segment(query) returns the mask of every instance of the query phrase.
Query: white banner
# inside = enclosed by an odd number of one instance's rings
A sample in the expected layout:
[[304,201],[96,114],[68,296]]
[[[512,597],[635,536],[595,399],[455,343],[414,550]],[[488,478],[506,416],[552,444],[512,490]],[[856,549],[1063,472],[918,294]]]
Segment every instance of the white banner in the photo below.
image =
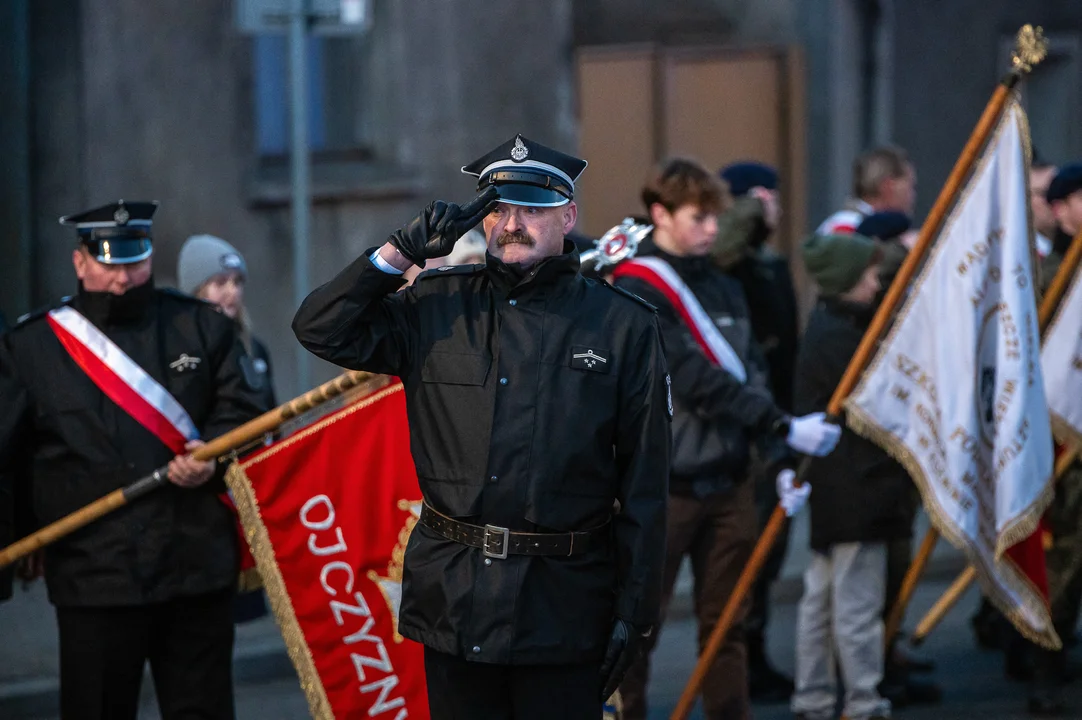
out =
[[991,599],[1030,637],[1049,646],[1058,644],[1048,614],[1042,553],[1029,557],[1029,567],[1022,567],[1003,553],[1033,535],[1052,496],[1053,442],[1040,364],[1040,343],[1032,267],[1032,242],[1028,217],[1028,129],[1023,109],[1011,100],[909,292],[893,326],[847,404],[848,422],[855,431],[881,444],[905,465],[919,486],[925,506],[939,532],[968,555]]
[[1042,369],[1054,431],[1061,441],[1077,446],[1082,444],[1082,358],[1082,284],[1076,271],[1044,336],[1041,358]]

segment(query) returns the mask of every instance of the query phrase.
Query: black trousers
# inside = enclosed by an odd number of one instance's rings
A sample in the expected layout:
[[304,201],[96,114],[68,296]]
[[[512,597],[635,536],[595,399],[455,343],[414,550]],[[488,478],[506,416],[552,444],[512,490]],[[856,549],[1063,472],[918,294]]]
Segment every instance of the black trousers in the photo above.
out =
[[210,594],[188,597],[150,606],[90,608],[56,607],[60,640],[61,716],[64,720],[137,720],[139,697],[144,665],[149,661],[162,720],[234,720],[234,705],[232,684],[233,614],[233,589]]
[[472,662],[425,647],[425,665],[431,720],[587,720],[600,720],[602,713],[600,662],[559,665],[500,665]]

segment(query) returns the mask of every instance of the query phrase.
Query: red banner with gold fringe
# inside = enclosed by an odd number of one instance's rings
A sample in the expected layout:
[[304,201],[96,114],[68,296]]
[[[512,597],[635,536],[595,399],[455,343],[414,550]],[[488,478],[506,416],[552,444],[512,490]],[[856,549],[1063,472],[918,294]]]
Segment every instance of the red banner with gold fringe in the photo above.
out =
[[231,468],[228,479],[274,612],[315,719],[356,717],[425,720],[429,718],[421,645],[404,639],[396,632],[405,545],[419,515],[421,498],[410,450],[403,386],[397,382],[344,407],[295,435],[286,438]]

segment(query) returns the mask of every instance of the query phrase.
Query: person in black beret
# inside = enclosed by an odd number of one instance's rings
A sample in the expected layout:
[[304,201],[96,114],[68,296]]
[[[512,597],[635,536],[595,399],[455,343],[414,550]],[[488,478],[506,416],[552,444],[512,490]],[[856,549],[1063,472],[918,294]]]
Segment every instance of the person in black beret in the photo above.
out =
[[[747,300],[752,330],[767,362],[770,389],[779,407],[791,411],[793,371],[798,349],[799,329],[798,307],[788,260],[769,245],[780,219],[779,179],[776,169],[759,162],[746,161],[730,164],[717,173],[727,185],[732,196],[732,205],[718,217],[718,232],[712,253],[713,259],[720,269],[740,282]],[[787,524],[772,549],[752,590],[752,602],[745,625],[750,699],[765,702],[786,702],[793,692],[793,680],[773,667],[766,652],[766,632],[769,619],[769,590],[781,571],[788,545],[788,528]],[[764,528],[776,504],[775,480],[755,463],[750,470],[755,482],[759,529]]]
[[1052,252],[1049,256],[1049,264],[1058,266],[1074,238],[1082,228],[1082,163],[1077,162],[1062,166],[1050,182],[1045,196],[1056,222],[1055,234],[1052,238]]
[[728,184],[730,192],[733,197],[742,197],[753,193],[752,191],[757,188],[773,192],[778,190],[778,175],[776,170],[770,166],[759,162],[747,161],[734,163],[726,166],[719,173],[720,177]]

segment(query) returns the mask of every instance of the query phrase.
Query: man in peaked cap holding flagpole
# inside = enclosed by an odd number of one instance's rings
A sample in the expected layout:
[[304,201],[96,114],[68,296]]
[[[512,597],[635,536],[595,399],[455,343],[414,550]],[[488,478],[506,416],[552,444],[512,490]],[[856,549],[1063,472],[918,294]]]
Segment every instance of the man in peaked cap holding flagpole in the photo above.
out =
[[244,352],[233,322],[208,304],[175,291],[155,288],[152,276],[152,218],[158,203],[120,201],[60,219],[77,230],[72,259],[79,282],[77,294],[46,310],[28,315],[0,339],[0,488],[16,486],[14,495],[32,498],[32,511],[16,516],[16,525],[31,531],[33,523],[48,524],[167,465],[170,484],[56,542],[45,550],[44,573],[50,601],[55,605],[59,632],[61,716],[83,720],[136,720],[144,667],[149,662],[162,717],[231,720],[234,716],[232,680],[233,598],[239,567],[237,527],[223,497],[222,469],[190,456],[204,438],[222,434],[264,412],[258,392],[247,384],[238,361]]

